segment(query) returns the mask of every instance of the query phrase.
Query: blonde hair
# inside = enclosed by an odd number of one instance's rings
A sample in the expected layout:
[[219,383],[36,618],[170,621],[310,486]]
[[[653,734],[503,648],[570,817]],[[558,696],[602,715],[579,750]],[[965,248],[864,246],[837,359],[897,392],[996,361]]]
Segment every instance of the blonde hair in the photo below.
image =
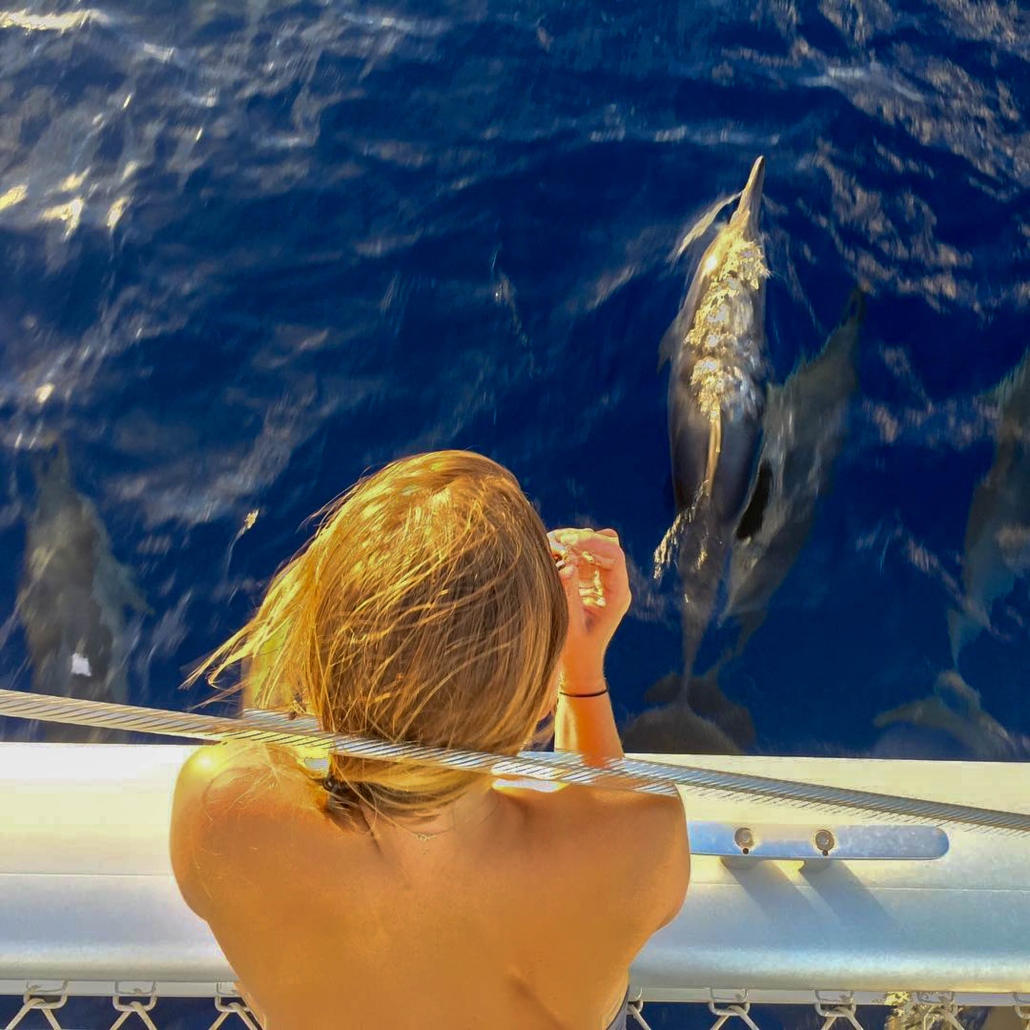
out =
[[[528,743],[546,741],[550,732],[538,729],[567,632],[567,605],[542,522],[511,473],[486,457],[463,451],[441,451],[398,460],[359,482],[327,509],[315,538],[275,576],[256,615],[194,671],[188,683],[205,673],[213,686],[227,667],[243,662],[242,681],[211,700],[220,700],[242,687],[251,707],[315,715],[323,730],[387,740],[513,754]],[[462,795],[481,773],[331,755],[330,774],[344,789],[332,806],[352,818],[360,802],[387,816],[427,816]]]

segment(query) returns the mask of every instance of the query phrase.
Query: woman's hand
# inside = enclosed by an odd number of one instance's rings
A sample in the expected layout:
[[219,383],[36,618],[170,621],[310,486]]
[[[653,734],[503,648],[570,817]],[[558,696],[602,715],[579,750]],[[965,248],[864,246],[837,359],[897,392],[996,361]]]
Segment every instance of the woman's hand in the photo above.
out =
[[569,628],[561,660],[565,691],[569,693],[592,693],[603,679],[603,662],[607,647],[631,602],[625,558],[615,530],[557,529],[548,534],[553,556],[557,561],[569,608]]

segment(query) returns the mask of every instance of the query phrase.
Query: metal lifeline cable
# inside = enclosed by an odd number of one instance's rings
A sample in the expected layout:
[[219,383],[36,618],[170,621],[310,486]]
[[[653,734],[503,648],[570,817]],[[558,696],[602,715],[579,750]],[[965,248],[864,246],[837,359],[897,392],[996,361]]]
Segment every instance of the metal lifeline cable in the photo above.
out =
[[608,759],[601,765],[588,765],[577,753],[524,751],[515,756],[383,741],[322,731],[312,717],[293,717],[275,712],[248,710],[242,719],[187,713],[0,689],[0,715],[172,736],[185,736],[214,741],[237,739],[280,744],[385,761],[409,761],[508,777],[521,777],[571,784],[586,784],[613,789],[677,797],[677,786],[780,801],[796,805],[820,805],[906,818],[930,819],[988,829],[1030,833],[1030,814],[1010,812],[704,768],[625,759]]

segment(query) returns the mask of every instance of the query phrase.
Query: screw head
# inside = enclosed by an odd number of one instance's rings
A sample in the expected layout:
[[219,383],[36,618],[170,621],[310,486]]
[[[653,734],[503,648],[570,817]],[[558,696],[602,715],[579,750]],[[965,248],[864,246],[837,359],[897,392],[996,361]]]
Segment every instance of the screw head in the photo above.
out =
[[825,854],[836,846],[836,842],[834,836],[830,830],[826,829],[819,829],[814,836],[814,843],[817,849],[821,851]]

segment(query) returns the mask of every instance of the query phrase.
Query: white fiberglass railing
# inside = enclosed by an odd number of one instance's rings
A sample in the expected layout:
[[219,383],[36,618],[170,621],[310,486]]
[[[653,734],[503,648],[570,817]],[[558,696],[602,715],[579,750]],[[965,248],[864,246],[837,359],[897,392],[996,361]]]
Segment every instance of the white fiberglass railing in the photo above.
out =
[[[761,1025],[768,1004],[815,1005],[822,1027],[881,1027],[888,1006],[896,1011],[892,1027],[977,1027],[983,1018],[971,1007],[993,1006],[987,1030],[1030,1027],[1030,835],[944,822],[885,824],[882,814],[790,807],[768,798],[698,794],[682,787],[693,851],[691,886],[679,917],[652,937],[631,968],[631,996],[639,1002],[703,1004],[715,1029]],[[174,883],[168,853],[168,830],[174,779],[193,746],[0,743],[0,1028],[72,1030],[142,1026],[163,1029],[258,1025],[235,993],[233,972],[206,925],[186,907]],[[660,761],[732,773],[1030,814],[1030,765],[696,756],[658,756]]]

